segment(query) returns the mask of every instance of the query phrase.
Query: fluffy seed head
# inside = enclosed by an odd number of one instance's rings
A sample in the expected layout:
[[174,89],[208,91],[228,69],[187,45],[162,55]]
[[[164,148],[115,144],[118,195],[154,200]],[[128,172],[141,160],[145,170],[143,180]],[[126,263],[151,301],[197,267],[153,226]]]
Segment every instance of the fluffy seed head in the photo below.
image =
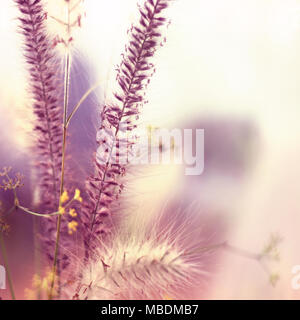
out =
[[202,234],[198,219],[193,219],[184,213],[182,214],[174,214],[174,221],[167,223],[162,219],[156,223],[152,221],[145,227],[132,225],[128,228],[118,230],[119,237],[112,239],[111,245],[102,244],[95,250],[88,264],[84,266],[78,291],[76,295],[77,299],[162,299],[168,296],[174,299],[181,299],[192,296],[199,287],[203,288],[209,274],[212,270],[212,260],[215,256],[216,250],[216,240],[200,238]]

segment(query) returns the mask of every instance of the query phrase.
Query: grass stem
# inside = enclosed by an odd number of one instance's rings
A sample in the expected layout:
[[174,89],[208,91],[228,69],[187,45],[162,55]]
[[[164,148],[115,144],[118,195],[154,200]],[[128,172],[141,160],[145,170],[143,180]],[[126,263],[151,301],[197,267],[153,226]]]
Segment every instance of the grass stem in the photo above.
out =
[[[61,205],[61,196],[64,191],[65,164],[66,149],[67,127],[67,113],[69,101],[70,74],[71,64],[71,60],[69,44],[66,49],[65,64],[65,69],[64,92],[64,99],[63,122],[63,133],[62,156],[61,178],[60,187],[60,191],[59,208]],[[57,227],[56,236],[54,257],[52,271],[52,276],[49,294],[49,300],[53,300],[53,292],[55,281],[56,275],[58,272],[58,277],[60,276],[60,272],[58,264],[59,264],[58,258],[59,252],[59,248],[60,234],[62,217],[63,216],[59,215],[57,221]],[[68,8],[67,12],[68,18],[68,34],[70,31],[70,5],[68,2]],[[58,295],[60,291],[60,288],[58,288]]]
[[12,279],[9,267],[8,262],[7,256],[6,249],[4,241],[3,235],[0,231],[0,246],[3,258],[4,264],[6,271],[9,287],[12,299],[15,300],[16,300],[15,293],[14,291]]

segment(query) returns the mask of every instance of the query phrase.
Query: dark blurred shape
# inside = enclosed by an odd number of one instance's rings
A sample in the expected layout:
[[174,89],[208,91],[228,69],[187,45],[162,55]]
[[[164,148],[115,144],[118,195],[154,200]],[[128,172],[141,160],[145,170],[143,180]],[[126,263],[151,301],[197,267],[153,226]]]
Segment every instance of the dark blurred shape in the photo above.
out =
[[[194,201],[202,203],[209,201],[211,206],[222,198],[222,194],[227,194],[231,190],[238,191],[251,171],[251,167],[257,159],[254,157],[258,155],[259,143],[259,135],[256,126],[250,121],[246,119],[227,118],[217,117],[208,117],[184,124],[184,128],[200,129],[204,129],[204,170],[202,174],[198,176],[190,176],[184,175],[183,183],[180,192],[182,198],[189,202]],[[193,144],[195,144],[195,139],[193,139]]]

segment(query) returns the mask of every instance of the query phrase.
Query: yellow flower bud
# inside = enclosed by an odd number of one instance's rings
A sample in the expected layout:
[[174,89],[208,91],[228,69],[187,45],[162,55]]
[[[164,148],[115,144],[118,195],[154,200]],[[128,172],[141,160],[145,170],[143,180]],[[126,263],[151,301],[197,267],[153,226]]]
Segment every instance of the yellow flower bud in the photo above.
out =
[[72,233],[77,231],[78,222],[77,224],[77,222],[73,220],[74,221],[69,222],[68,225],[69,232],[67,232],[71,235],[74,234]]
[[76,200],[80,202],[82,202],[82,199],[80,195],[80,190],[78,189],[75,190],[74,200]]
[[77,217],[77,213],[76,213],[75,209],[70,209],[69,211],[69,215],[74,218]]
[[60,199],[61,204],[63,204],[69,200],[68,192],[66,191],[64,191],[61,196]]

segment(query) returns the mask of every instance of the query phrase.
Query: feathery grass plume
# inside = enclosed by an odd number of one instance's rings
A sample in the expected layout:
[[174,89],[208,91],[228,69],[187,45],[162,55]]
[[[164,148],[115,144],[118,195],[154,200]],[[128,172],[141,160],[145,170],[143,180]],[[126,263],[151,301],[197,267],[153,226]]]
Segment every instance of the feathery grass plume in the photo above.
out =
[[[47,34],[45,22],[47,15],[45,11],[41,0],[15,0],[20,13],[19,17],[21,32],[24,37],[24,44],[25,58],[27,63],[30,76],[30,89],[33,100],[33,110],[36,116],[34,130],[36,134],[36,138],[35,153],[38,171],[38,182],[37,186],[40,196],[39,210],[46,213],[56,211],[58,206],[62,159],[62,93],[61,86],[58,85],[58,80],[61,73],[61,67],[56,55],[51,37]],[[56,218],[52,217],[42,222],[41,237],[45,252],[50,262],[52,262],[55,243]],[[62,259],[61,268],[65,268],[69,263],[66,255],[62,253],[58,259]]]
[[155,70],[154,65],[150,62],[158,47],[162,44],[160,39],[161,35],[161,27],[166,23],[166,19],[162,14],[164,10],[168,7],[170,0],[145,0],[144,5],[139,8],[140,16],[138,24],[132,26],[129,32],[130,39],[117,74],[118,92],[114,93],[115,100],[110,104],[106,104],[103,108],[101,116],[102,122],[97,136],[97,140],[99,144],[96,160],[96,171],[94,176],[89,178],[87,182],[87,191],[89,199],[83,211],[82,219],[85,231],[85,245],[87,253],[94,236],[105,236],[111,229],[111,214],[116,203],[123,186],[120,180],[120,176],[124,175],[126,168],[127,157],[134,142],[134,138],[128,140],[127,137],[136,127],[134,121],[138,119],[139,110],[145,103],[145,91]]
[[79,289],[74,298],[83,299],[161,299],[167,296],[176,299],[199,296],[199,288],[204,288],[204,284],[213,269],[212,263],[215,256],[215,250],[219,247],[210,245],[216,241],[211,234],[208,238],[202,235],[202,226],[199,222],[199,217],[190,213],[180,211],[174,212],[174,219],[166,221],[164,216],[143,226],[139,219],[128,225],[128,228],[120,227],[117,236],[112,238],[110,242],[102,243],[95,252],[94,256],[90,258],[89,262],[83,267]]
[[59,199],[59,183],[61,167],[61,158],[62,136],[61,117],[62,113],[61,106],[61,93],[58,89],[56,81],[57,76],[60,72],[60,68],[57,63],[51,40],[46,31],[45,20],[47,16],[43,8],[41,0],[15,0],[18,8],[21,14],[19,18],[21,31],[24,37],[24,42],[25,58],[28,66],[30,77],[30,88],[34,102],[33,109],[36,116],[35,128],[34,129],[37,135],[36,152],[38,154],[39,180],[40,193],[42,197],[42,203],[48,209],[53,211],[56,207]]

